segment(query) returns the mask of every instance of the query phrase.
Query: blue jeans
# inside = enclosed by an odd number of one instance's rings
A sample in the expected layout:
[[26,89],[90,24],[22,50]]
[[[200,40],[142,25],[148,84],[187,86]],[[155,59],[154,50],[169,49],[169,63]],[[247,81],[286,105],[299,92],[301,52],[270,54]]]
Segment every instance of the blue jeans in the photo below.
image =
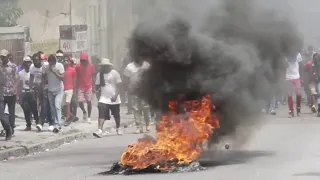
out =
[[40,106],[41,107],[40,116],[41,123],[42,125],[46,122],[51,126],[55,125],[54,124],[54,120],[52,118],[51,114],[51,110],[49,101],[48,96],[48,90],[43,90],[43,93],[39,96]]
[[61,128],[60,124],[62,115],[62,102],[64,93],[63,88],[62,90],[54,92],[49,91],[48,93],[48,97],[50,105],[51,113],[52,117],[53,117],[55,129],[56,128],[60,129]]

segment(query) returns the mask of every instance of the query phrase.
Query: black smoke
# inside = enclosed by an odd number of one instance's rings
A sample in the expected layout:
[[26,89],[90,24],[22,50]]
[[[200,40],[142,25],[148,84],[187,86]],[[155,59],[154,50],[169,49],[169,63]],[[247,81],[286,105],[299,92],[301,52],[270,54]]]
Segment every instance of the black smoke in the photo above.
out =
[[129,45],[130,55],[133,60],[142,58],[150,63],[151,67],[140,76],[140,80],[134,90],[135,94],[147,102],[153,107],[165,111],[169,100],[180,100],[200,98],[203,94],[211,94],[217,108],[216,110],[221,120],[222,131],[228,134],[234,132],[239,125],[252,124],[261,111],[262,106],[266,104],[268,99],[277,93],[279,82],[284,79],[286,66],[285,56],[293,56],[300,50],[301,40],[298,32],[288,19],[279,16],[274,12],[261,10],[249,0],[225,0],[219,8],[213,8],[203,20],[203,26],[200,30],[192,27],[190,22],[182,17],[173,17],[163,23],[155,20],[143,22],[137,25],[131,36]]

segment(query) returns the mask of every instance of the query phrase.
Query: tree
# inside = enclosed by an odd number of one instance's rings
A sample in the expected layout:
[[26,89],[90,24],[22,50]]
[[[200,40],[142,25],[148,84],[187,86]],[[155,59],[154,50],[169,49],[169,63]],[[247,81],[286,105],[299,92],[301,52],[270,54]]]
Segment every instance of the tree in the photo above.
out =
[[15,22],[23,15],[23,11],[22,10],[19,6],[18,0],[0,0],[0,27],[9,27],[14,26],[18,23]]

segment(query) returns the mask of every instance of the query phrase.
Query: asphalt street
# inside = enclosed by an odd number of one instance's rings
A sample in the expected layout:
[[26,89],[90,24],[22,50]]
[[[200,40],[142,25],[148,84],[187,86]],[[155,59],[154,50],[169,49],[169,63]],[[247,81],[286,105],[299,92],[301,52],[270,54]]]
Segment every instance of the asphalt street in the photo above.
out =
[[208,169],[200,172],[168,174],[151,174],[128,176],[100,176],[96,174],[107,170],[112,164],[120,159],[121,154],[127,145],[136,141],[142,135],[135,135],[131,133],[135,130],[130,128],[123,136],[111,136],[100,139],[87,140],[62,146],[58,149],[36,155],[13,160],[0,163],[0,180],[18,180],[22,179],[27,180],[54,180],[58,179],[69,180],[96,180],[111,179],[120,180],[131,179],[148,180],[152,178],[154,180],[161,179],[171,180],[180,179],[223,180],[242,179],[249,180],[253,179],[278,180],[320,180],[320,118],[313,117],[309,114],[303,114],[302,117],[290,119],[286,118],[285,115],[279,115],[263,119],[265,123],[262,127],[257,127],[255,131],[248,142],[238,149],[233,149],[232,141],[229,142],[232,147],[228,150],[219,150],[205,151],[199,161]]

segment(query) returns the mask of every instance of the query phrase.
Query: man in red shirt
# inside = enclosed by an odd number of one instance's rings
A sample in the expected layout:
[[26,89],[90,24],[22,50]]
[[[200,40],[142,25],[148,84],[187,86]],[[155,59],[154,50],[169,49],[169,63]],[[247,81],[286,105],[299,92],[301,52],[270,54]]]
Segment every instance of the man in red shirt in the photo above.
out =
[[64,55],[63,64],[65,68],[65,74],[63,82],[64,84],[64,99],[65,119],[66,117],[65,126],[71,125],[70,124],[74,115],[71,115],[70,110],[70,105],[74,91],[76,79],[77,77],[76,71],[74,67],[72,67],[70,57]]
[[[93,64],[89,62],[88,54],[84,52],[83,51],[80,55],[80,62],[81,63],[76,66],[77,80],[77,89],[79,90],[78,95],[79,106],[83,112],[83,119],[88,122],[90,123],[91,122],[90,117],[91,115],[92,105],[91,103],[93,95],[94,87],[92,82],[95,82],[95,74],[96,72]],[[85,101],[87,103],[87,107],[88,113],[85,109],[84,106]]]
[[310,108],[313,113],[316,113],[316,107],[317,103],[316,102],[317,96],[316,79],[315,74],[315,70],[313,62],[313,60],[309,60],[304,66],[308,76],[309,82],[305,82],[309,84],[309,90],[311,97],[311,103],[312,103]]

